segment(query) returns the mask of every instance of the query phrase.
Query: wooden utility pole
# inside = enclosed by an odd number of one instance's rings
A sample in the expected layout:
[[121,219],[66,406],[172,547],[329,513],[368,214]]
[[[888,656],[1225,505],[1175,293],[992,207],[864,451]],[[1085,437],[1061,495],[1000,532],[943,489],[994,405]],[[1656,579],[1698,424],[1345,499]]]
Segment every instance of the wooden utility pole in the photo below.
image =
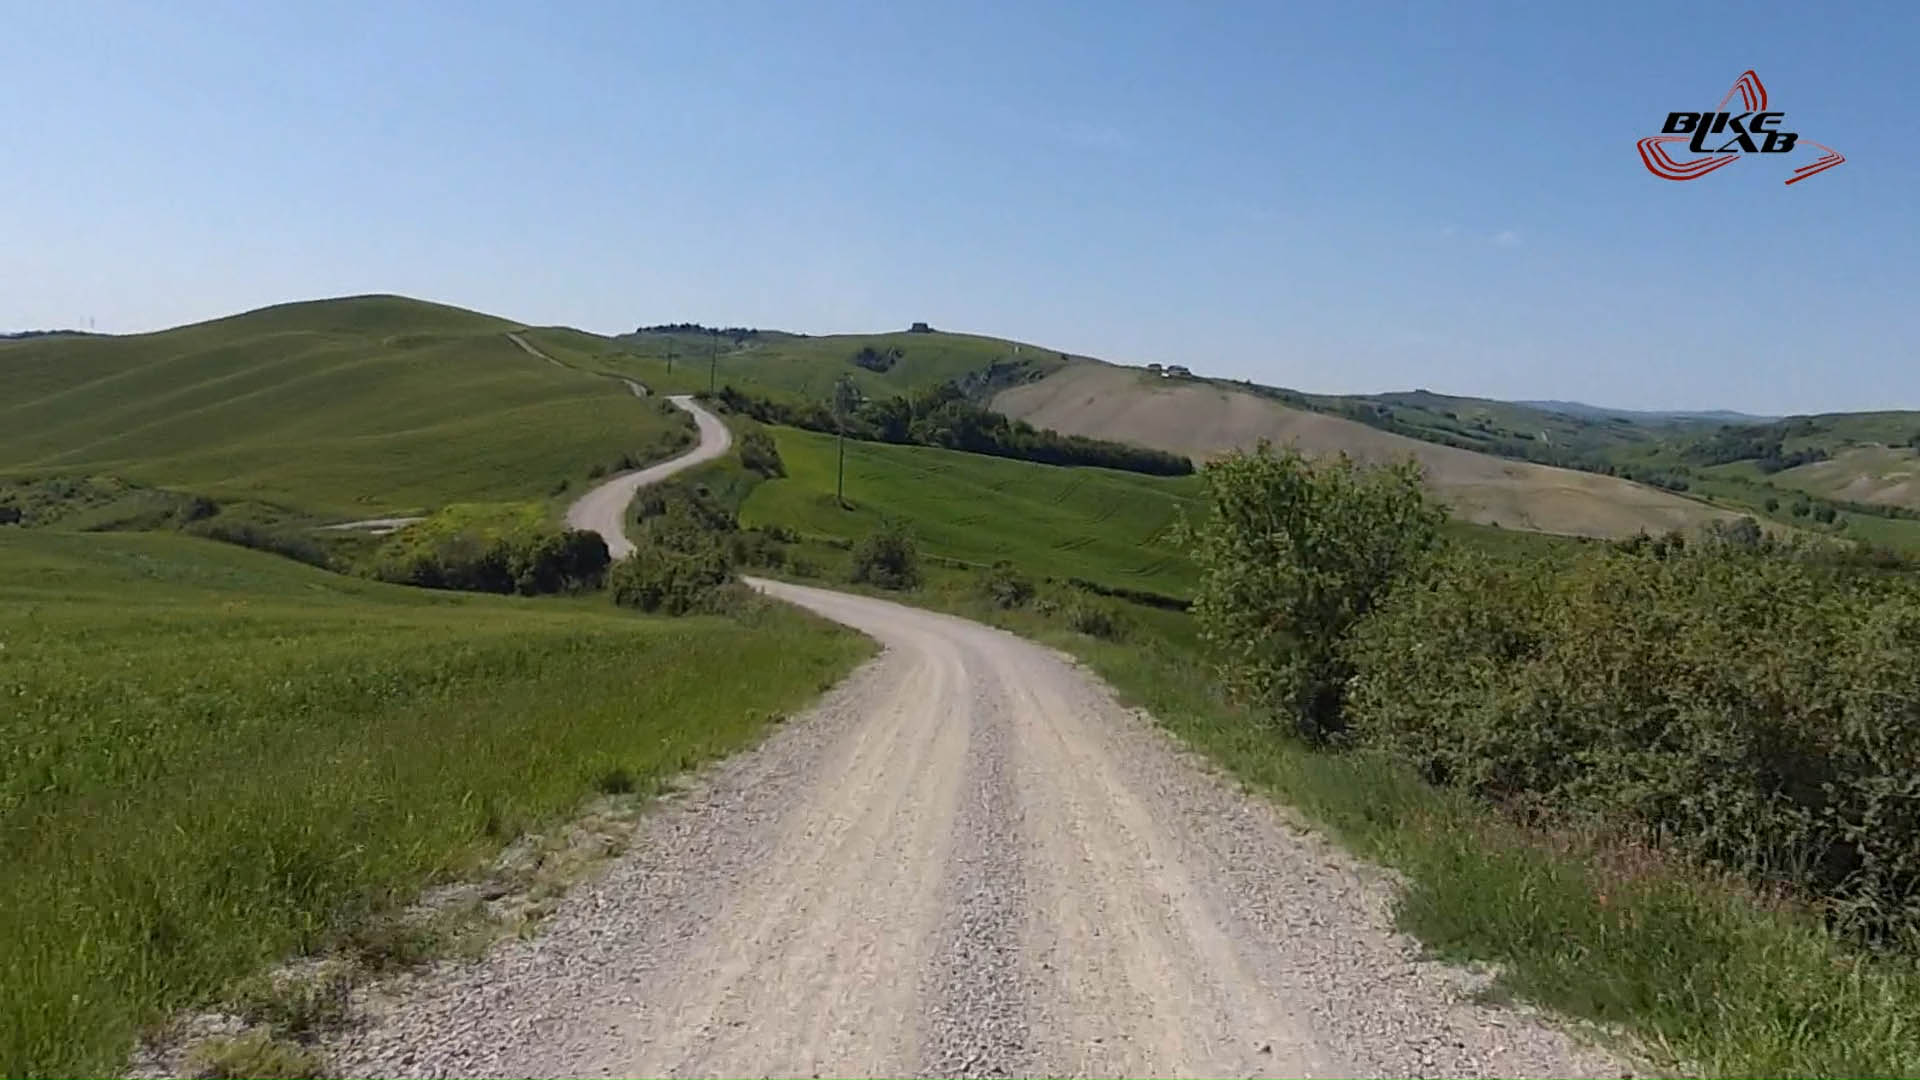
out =
[[837,421],[838,437],[838,460],[836,480],[836,500],[844,509],[844,456],[846,420],[859,403],[859,391],[848,375],[842,375],[836,382],[833,390],[832,409]]
[[709,396],[715,392],[715,382],[717,370],[717,343],[719,332],[717,328],[710,331],[710,369]]

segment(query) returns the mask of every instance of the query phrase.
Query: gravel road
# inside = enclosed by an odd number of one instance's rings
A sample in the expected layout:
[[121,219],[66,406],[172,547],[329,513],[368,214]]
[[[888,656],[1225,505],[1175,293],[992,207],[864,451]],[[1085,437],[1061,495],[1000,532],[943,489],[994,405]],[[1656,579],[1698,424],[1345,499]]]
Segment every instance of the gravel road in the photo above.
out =
[[[572,891],[537,935],[399,983],[327,1049],[336,1069],[357,1076],[780,1075],[1627,1076],[1633,1069],[1534,1013],[1478,1004],[1485,978],[1421,959],[1417,945],[1391,928],[1392,882],[1220,778],[1066,656],[980,624],[875,599],[754,579],[753,587],[873,636],[885,651],[757,747],[709,768],[643,818],[632,846],[597,879]],[[568,523],[600,531],[617,557],[631,553],[621,522],[636,489],[729,449],[727,428],[689,398],[672,399],[699,423],[700,448],[675,460],[612,478],[571,507]]]
[[1532,1013],[1476,1004],[1477,976],[1420,959],[1416,945],[1390,928],[1390,883],[1209,771],[1065,656],[979,624],[868,598],[759,580],[755,587],[876,637],[885,651],[758,747],[712,767],[644,818],[632,845],[598,880],[575,889],[538,935],[419,978],[329,1051],[349,1075],[1434,1075],[1624,1076],[1631,1068]]
[[668,398],[675,406],[694,415],[700,439],[696,447],[683,455],[648,467],[618,474],[590,490],[569,507],[565,521],[570,528],[597,531],[605,540],[613,558],[624,558],[635,550],[625,534],[624,517],[638,490],[686,469],[722,456],[732,445],[731,432],[718,418],[694,402],[691,396],[678,395]]

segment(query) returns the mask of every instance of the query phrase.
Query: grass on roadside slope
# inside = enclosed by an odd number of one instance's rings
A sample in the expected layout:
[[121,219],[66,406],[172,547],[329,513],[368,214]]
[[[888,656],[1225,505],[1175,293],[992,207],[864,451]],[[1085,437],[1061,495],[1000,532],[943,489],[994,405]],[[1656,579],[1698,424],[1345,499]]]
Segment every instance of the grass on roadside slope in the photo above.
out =
[[1498,963],[1501,991],[1623,1029],[1654,1055],[1714,1075],[1912,1076],[1920,1069],[1920,971],[1910,959],[1874,957],[1837,945],[1818,924],[1791,905],[1759,898],[1738,885],[1590,835],[1522,829],[1469,798],[1429,786],[1401,768],[1368,757],[1320,752],[1258,722],[1221,698],[1186,614],[1115,603],[1126,628],[1118,641],[1070,631],[1059,614],[997,609],[983,598],[976,573],[935,566],[921,589],[905,595],[860,587],[858,591],[948,611],[1004,627],[1077,656],[1129,701],[1255,790],[1291,806],[1360,855],[1399,869],[1409,885],[1397,908],[1400,925],[1447,959]]
[[1172,546],[1168,535],[1182,506],[1199,490],[1195,477],[1156,477],[1105,469],[1052,466],[935,448],[846,441],[846,509],[835,502],[836,440],[828,435],[770,426],[788,475],[756,485],[740,510],[743,525],[781,524],[811,535],[857,540],[891,517],[907,520],[923,551],[985,566],[1009,558],[1033,574],[1087,579],[1105,586],[1186,596],[1194,581],[1192,565]]
[[684,414],[664,412],[614,380],[551,365],[525,353],[504,335],[513,325],[489,316],[397,297],[359,297],[287,305],[147,335],[0,341],[0,379],[10,391],[0,405],[0,474],[110,475],[226,499],[254,500],[347,517],[379,516],[457,500],[524,499],[548,496],[558,478],[584,479],[592,466],[609,467],[625,455],[644,462],[672,452],[665,443],[690,427]]
[[566,816],[610,776],[645,789],[668,775],[757,739],[771,717],[801,706],[869,651],[863,640],[782,608],[749,619],[637,617],[593,601],[529,601],[409,590],[330,575],[272,556],[173,535],[87,535],[3,529],[0,540],[0,835],[0,1074],[104,1074],[119,1069],[137,1029],[163,1012],[208,999],[234,977],[325,942],[360,918],[409,900],[425,885],[473,870],[525,827]]

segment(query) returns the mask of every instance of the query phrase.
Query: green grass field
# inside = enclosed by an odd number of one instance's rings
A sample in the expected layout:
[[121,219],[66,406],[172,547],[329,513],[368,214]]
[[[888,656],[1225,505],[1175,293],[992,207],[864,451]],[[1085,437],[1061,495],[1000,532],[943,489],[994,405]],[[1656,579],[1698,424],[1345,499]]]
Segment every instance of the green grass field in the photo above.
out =
[[[1107,588],[1139,590],[1182,598],[1190,596],[1197,572],[1170,534],[1179,514],[1201,496],[1199,477],[1156,477],[1104,469],[1058,467],[933,448],[847,441],[846,508],[834,501],[835,439],[829,435],[770,426],[787,469],[787,477],[755,483],[739,508],[743,525],[784,525],[811,536],[855,541],[889,518],[907,519],[924,553],[980,566],[1007,559],[1037,577],[1078,578]],[[1445,528],[1450,539],[1499,555],[1523,556],[1578,549],[1581,539],[1455,522]],[[737,467],[726,474],[731,486],[742,475]]]
[[593,466],[607,467],[624,455],[647,461],[669,452],[676,433],[691,429],[684,416],[635,398],[620,382],[541,362],[506,339],[513,324],[488,316],[396,297],[364,297],[286,305],[154,334],[0,342],[0,376],[9,390],[0,407],[0,475],[110,475],[229,500],[250,500],[343,517],[383,516],[455,501],[516,500],[549,496],[560,480],[584,481]]
[[1197,477],[1156,477],[1104,469],[1059,467],[926,447],[847,441],[846,498],[851,510],[835,503],[835,438],[790,428],[771,428],[789,475],[757,484],[740,509],[743,525],[786,525],[810,535],[857,540],[890,517],[909,521],[923,552],[985,566],[1006,558],[1031,574],[1062,578],[1077,577],[1106,586],[1185,596],[1191,591],[1195,571],[1168,535],[1182,507],[1199,494]]
[[404,589],[332,575],[274,556],[181,536],[0,529],[0,743],[0,1018],[0,1075],[114,1074],[140,1025],[218,994],[231,979],[326,942],[344,927],[480,865],[523,829],[568,816],[611,775],[644,789],[661,778],[755,740],[773,715],[801,707],[870,650],[865,641],[784,608],[733,618],[651,619],[616,610],[603,599],[520,600]]

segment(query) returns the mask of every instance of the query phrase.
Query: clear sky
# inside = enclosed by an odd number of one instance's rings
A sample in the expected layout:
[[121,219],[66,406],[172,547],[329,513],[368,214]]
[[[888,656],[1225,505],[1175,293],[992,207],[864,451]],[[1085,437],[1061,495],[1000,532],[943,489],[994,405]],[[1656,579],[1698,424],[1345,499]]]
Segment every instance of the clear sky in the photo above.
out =
[[[1622,407],[1722,407],[1774,413],[1920,405],[1920,4],[1298,4],[877,2],[455,3],[9,3],[0,24],[0,329],[76,326],[135,332],[313,296],[392,291],[602,333],[679,319],[822,332],[899,328],[916,319],[1124,361],[1185,362],[1198,371],[1318,391],[1431,390],[1513,398],[1566,397]],[[1711,109],[1745,69],[1756,68],[1790,129],[1843,151],[1848,163],[1790,188],[1781,181],[1812,154],[1749,159],[1692,183],[1649,176],[1633,149],[1672,110]]]

